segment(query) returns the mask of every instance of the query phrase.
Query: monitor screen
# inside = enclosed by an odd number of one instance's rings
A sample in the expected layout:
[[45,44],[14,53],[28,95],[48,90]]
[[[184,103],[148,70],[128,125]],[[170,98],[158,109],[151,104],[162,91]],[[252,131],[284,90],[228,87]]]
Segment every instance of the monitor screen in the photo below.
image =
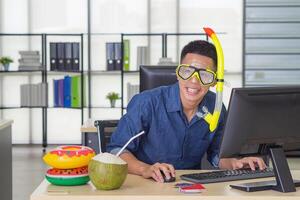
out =
[[261,149],[261,145],[281,145],[285,151],[300,149],[300,86],[297,87],[280,87],[258,88],[245,88],[233,89],[231,95],[223,137],[220,154],[221,157],[232,157],[250,154],[259,154]]
[[247,88],[233,89],[229,105],[220,151],[220,157],[224,158],[254,154],[267,155],[271,158],[275,181],[269,181],[245,184],[231,185],[231,187],[247,191],[255,191],[272,189],[282,192],[296,192],[296,187],[300,187],[300,181],[293,180],[284,151],[295,150],[299,149],[300,145],[300,86],[289,87],[255,88]]
[[169,85],[173,84],[177,82],[176,71],[176,67],[178,66],[166,66],[162,65],[150,66],[142,66],[144,65],[140,66],[140,92],[157,87],[165,85]]
[[222,157],[231,157],[254,153],[258,153],[259,145],[263,144],[276,145],[280,145],[286,150],[300,149],[300,87],[271,87],[269,88],[243,88],[233,89],[231,95],[224,132],[220,155]]

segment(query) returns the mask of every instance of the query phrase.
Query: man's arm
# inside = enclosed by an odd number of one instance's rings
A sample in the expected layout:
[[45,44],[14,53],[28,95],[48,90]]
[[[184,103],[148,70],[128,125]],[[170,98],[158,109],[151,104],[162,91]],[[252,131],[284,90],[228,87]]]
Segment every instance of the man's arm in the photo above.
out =
[[250,167],[253,171],[257,165],[261,171],[262,170],[266,168],[266,165],[262,158],[256,157],[245,157],[241,159],[231,158],[221,158],[219,162],[219,168],[222,169],[233,169],[248,168]]
[[241,159],[231,158],[223,158],[219,159],[220,144],[221,144],[223,132],[225,117],[226,110],[224,104],[222,107],[222,111],[218,128],[216,131],[211,144],[210,145],[207,152],[208,154],[208,160],[210,161],[213,166],[218,167],[221,169],[225,169],[229,170],[233,169],[248,168],[250,167],[254,171],[256,166],[257,166],[262,170],[266,168],[266,165],[262,158],[256,157],[246,157]]
[[171,176],[175,177],[175,170],[173,166],[169,164],[163,163],[156,163],[152,165],[147,164],[137,159],[132,153],[128,152],[123,152],[120,156],[123,160],[127,162],[128,166],[128,171],[129,173],[139,175],[144,177],[145,178],[152,178],[156,181],[159,182],[163,182],[164,180],[160,171],[164,171],[163,172],[168,180]]
[[[117,128],[111,137],[111,140],[108,146],[108,151],[114,154],[118,152],[123,145],[132,137],[137,133],[143,130],[147,133],[151,120],[152,106],[150,98],[146,98],[141,96],[141,94],[137,94],[139,95],[134,96],[128,105],[127,112],[120,120]],[[170,176],[175,176],[175,171],[173,166],[168,164],[162,163],[156,163],[152,165],[147,164],[139,160],[135,157],[133,153],[139,150],[139,138],[130,143],[123,152],[120,156],[123,160],[127,162],[128,168],[129,173],[143,176],[145,178],[152,178],[159,182],[163,182],[163,178],[160,170],[162,170],[166,177],[166,178],[170,178]]]

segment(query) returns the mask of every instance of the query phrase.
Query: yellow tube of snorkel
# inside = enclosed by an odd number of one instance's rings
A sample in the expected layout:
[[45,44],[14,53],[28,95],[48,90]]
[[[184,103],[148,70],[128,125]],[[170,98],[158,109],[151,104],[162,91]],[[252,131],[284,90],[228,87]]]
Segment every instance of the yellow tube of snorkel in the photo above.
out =
[[222,48],[217,36],[216,35],[214,31],[210,28],[204,27],[206,28],[203,28],[205,32],[212,40],[216,48],[217,56],[217,77],[216,92],[216,96],[215,107],[212,115],[205,107],[203,110],[205,113],[203,116],[205,121],[209,124],[209,128],[210,132],[214,132],[217,127],[222,108],[223,84],[224,86],[224,57]]

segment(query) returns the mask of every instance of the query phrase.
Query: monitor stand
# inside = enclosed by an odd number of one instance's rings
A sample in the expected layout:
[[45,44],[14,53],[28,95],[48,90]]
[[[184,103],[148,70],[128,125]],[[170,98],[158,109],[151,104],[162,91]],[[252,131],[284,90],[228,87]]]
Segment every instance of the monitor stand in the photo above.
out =
[[294,192],[296,191],[296,187],[300,187],[300,181],[298,180],[293,180],[290,171],[285,154],[282,148],[283,147],[270,147],[269,150],[269,154],[271,158],[273,166],[273,169],[276,180],[272,181],[255,182],[235,185],[229,185],[233,188],[249,192],[266,190],[270,190],[270,189],[285,193],[290,192]]

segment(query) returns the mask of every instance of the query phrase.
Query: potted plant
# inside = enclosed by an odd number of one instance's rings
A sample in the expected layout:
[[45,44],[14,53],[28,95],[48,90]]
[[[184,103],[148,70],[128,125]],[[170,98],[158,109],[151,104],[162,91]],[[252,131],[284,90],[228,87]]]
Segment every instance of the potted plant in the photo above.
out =
[[120,99],[119,94],[115,92],[109,92],[106,96],[106,98],[110,100],[111,107],[114,108],[115,106],[116,100],[119,99]]
[[4,70],[7,71],[9,70],[9,64],[13,62],[13,60],[9,57],[4,57],[6,56],[0,58],[0,63],[4,66]]

